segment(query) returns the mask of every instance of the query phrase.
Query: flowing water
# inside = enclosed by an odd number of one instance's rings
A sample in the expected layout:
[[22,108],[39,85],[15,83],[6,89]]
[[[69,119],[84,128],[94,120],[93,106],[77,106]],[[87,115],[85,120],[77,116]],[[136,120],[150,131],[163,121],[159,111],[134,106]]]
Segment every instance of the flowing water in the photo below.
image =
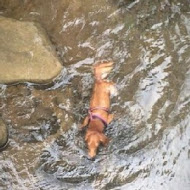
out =
[[[53,85],[41,86],[30,84],[19,84],[10,86],[0,85],[0,113],[9,126],[10,134],[10,143],[8,148],[0,154],[0,189],[18,190],[22,189],[41,190],[65,190],[69,189],[78,190],[84,189],[119,190],[190,190],[190,184],[190,45],[190,0],[144,0],[99,0],[95,1],[81,0],[11,0],[0,0],[0,15],[23,20],[39,22],[46,30],[64,66],[63,72]],[[96,60],[109,59],[115,61],[114,69],[108,78],[115,82],[118,89],[118,95],[112,99],[112,111],[115,115],[115,119],[108,128],[106,133],[111,140],[107,148],[101,147],[95,162],[89,161],[86,157],[86,147],[84,141],[84,134],[78,131],[77,126],[85,115],[87,111],[93,83],[93,76],[90,68]]]

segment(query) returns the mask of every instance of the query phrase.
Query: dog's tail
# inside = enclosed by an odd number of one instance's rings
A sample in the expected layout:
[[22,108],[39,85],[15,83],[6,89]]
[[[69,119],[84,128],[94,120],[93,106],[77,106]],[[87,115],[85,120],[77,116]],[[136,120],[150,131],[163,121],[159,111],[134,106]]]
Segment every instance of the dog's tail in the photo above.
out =
[[95,79],[99,81],[100,81],[106,78],[107,76],[111,71],[113,67],[113,62],[103,61],[105,62],[99,62],[94,65],[94,71]]

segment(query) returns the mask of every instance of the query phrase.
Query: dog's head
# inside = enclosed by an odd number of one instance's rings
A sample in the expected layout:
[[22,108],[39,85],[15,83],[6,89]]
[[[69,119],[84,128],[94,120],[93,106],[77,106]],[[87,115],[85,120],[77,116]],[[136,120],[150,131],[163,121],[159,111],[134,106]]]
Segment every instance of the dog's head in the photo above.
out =
[[105,145],[107,144],[109,140],[108,139],[103,133],[99,133],[99,132],[94,131],[90,133],[87,133],[86,136],[85,141],[87,142],[88,150],[88,155],[90,159],[94,159],[97,153],[97,150],[101,142],[104,146]]

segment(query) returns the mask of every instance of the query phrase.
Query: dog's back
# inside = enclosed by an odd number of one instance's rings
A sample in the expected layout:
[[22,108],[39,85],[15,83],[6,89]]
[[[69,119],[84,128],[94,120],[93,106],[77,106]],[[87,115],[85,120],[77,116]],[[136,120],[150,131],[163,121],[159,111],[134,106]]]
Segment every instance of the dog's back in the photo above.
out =
[[112,83],[105,80],[104,79],[111,71],[113,67],[113,63],[111,62],[100,62],[96,64],[95,63],[94,69],[95,85],[94,85],[92,97],[90,103],[90,107],[98,107],[96,106],[103,107],[110,107],[110,87],[112,84]]

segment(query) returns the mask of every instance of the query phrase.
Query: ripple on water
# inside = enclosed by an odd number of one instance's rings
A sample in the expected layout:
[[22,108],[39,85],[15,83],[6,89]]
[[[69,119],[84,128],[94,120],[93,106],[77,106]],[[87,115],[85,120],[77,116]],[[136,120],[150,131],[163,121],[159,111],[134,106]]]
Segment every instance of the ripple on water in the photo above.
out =
[[[5,118],[9,118],[11,137],[10,147],[0,155],[0,188],[9,189],[41,189],[46,190],[79,189],[100,189],[157,190],[168,189],[177,190],[181,189],[189,190],[190,178],[190,148],[190,120],[189,116],[190,106],[190,72],[189,67],[190,57],[189,53],[190,49],[190,5],[186,0],[174,1],[162,0],[158,2],[150,1],[110,1],[67,1],[61,2],[57,0],[45,2],[34,1],[30,3],[26,1],[20,6],[5,11],[7,5],[2,1],[4,9],[1,14],[26,20],[34,20],[39,22],[44,26],[57,48],[57,52],[65,66],[60,77],[55,81],[53,86],[36,90],[31,84],[27,87],[30,92],[42,93],[45,98],[38,99],[34,95],[32,99],[30,94],[17,101],[17,94],[8,95],[6,86],[0,85],[0,111]],[[87,150],[84,141],[84,134],[77,131],[77,124],[86,113],[91,93],[93,81],[91,69],[92,64],[97,60],[110,58],[115,62],[114,69],[109,78],[117,83],[118,96],[113,98],[112,110],[117,118],[109,127],[106,133],[111,140],[107,148],[100,147],[97,158],[94,162],[87,160]],[[22,110],[28,106],[33,108],[42,101],[45,107],[58,109],[57,114],[52,113],[58,120],[63,119],[67,120],[72,115],[71,121],[66,123],[70,129],[65,132],[60,129],[56,134],[35,143],[28,142],[22,143],[23,138],[16,138],[18,131],[12,126],[13,110],[8,111],[7,106],[12,102]],[[46,98],[54,103],[48,105]],[[66,96],[66,100],[62,101],[61,96]],[[61,110],[67,113],[60,116]],[[22,105],[23,100],[27,100],[26,104]]]

